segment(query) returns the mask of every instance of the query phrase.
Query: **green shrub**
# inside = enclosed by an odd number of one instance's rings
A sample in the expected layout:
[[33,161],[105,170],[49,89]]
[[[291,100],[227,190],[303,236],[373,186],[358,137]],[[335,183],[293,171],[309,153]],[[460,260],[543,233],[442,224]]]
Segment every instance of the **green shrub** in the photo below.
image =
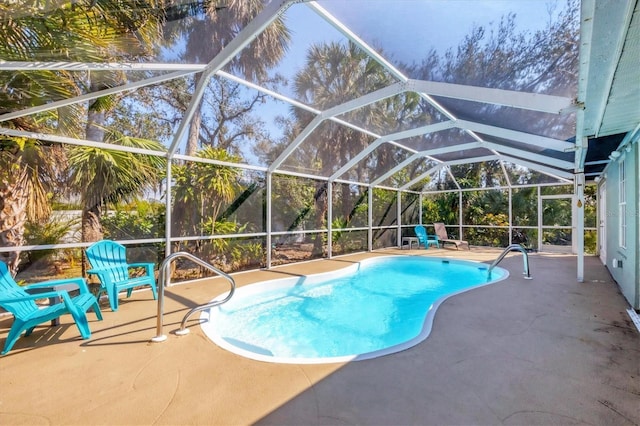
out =
[[[28,245],[51,245],[78,240],[73,231],[79,228],[80,218],[67,219],[52,217],[49,221],[44,223],[32,222],[25,223],[25,240]],[[45,266],[51,265],[56,260],[55,256],[62,256],[65,260],[73,259],[73,249],[53,250],[55,249],[46,249],[44,250],[31,250],[22,253],[21,270],[31,266],[37,262]]]

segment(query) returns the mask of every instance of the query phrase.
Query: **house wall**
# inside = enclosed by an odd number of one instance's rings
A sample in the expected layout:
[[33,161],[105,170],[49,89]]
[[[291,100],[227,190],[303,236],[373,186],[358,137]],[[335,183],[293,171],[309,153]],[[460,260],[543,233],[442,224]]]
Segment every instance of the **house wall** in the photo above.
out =
[[[607,209],[600,214],[606,214],[606,233],[607,253],[606,265],[614,279],[618,284],[623,295],[634,309],[640,309],[640,213],[640,159],[639,146],[636,139],[635,143],[630,143],[631,151],[621,150],[623,154],[618,160],[610,163],[606,170],[606,178],[603,183],[606,187],[607,195],[606,203]],[[626,174],[626,180],[625,184],[627,205],[626,210],[626,247],[621,247],[619,234],[621,220],[619,208],[619,184],[620,180],[619,169],[619,163],[622,158],[625,162]],[[613,260],[622,261],[621,265]]]

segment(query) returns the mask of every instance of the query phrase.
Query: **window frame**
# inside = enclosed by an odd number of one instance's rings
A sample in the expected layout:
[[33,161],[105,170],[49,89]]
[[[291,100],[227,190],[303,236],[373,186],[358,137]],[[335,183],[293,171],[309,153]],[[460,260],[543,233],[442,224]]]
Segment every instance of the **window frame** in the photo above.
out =
[[619,204],[618,202],[619,224],[619,244],[620,248],[626,248],[626,234],[627,228],[626,217],[627,213],[626,206],[627,208],[626,185],[626,162],[624,156],[620,158],[618,165],[618,170],[619,174],[618,179],[619,185],[618,192]]

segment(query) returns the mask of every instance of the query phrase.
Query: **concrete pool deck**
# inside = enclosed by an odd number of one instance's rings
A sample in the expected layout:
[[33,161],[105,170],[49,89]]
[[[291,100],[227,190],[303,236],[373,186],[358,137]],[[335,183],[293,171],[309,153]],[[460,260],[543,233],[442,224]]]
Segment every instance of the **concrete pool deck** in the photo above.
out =
[[[576,282],[576,256],[545,254],[530,254],[532,280],[523,280],[521,254],[512,252],[500,265],[512,273],[509,279],[449,298],[438,309],[430,336],[423,343],[405,351],[376,359],[339,364],[297,365],[265,363],[244,358],[221,349],[211,342],[197,325],[198,313],[189,322],[190,335],[181,337],[174,334],[187,310],[226,290],[223,280],[211,279],[172,286],[166,290],[164,325],[168,340],[162,343],[149,342],[156,333],[156,304],[149,291],[139,291],[130,299],[121,299],[120,311],[111,313],[105,300],[102,304],[104,320],[99,322],[89,313],[92,338],[81,340],[69,316],[62,316],[61,327],[38,326],[31,336],[20,338],[11,352],[0,359],[0,424],[107,424],[111,425],[170,424],[244,425],[248,424],[333,425],[415,425],[574,424],[640,425],[640,335],[626,312],[629,307],[605,267],[594,257],[585,258],[585,283]],[[234,275],[238,285],[295,274],[307,274],[339,268],[368,256],[403,254],[455,257],[491,262],[501,251],[474,247],[470,251],[453,249],[387,250]],[[12,318],[0,317],[0,346],[4,343]]]

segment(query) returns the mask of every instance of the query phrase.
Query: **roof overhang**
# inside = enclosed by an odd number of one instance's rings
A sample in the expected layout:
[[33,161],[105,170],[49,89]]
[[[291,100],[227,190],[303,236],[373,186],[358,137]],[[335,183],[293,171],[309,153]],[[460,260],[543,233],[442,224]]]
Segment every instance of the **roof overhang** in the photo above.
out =
[[580,62],[578,93],[578,104],[584,105],[583,115],[577,131],[577,137],[587,141],[586,154],[582,159],[576,157],[576,169],[584,168],[585,176],[595,178],[602,172],[608,163],[611,152],[616,150],[627,134],[634,131],[640,123],[640,4],[639,0],[611,1],[582,0]]

